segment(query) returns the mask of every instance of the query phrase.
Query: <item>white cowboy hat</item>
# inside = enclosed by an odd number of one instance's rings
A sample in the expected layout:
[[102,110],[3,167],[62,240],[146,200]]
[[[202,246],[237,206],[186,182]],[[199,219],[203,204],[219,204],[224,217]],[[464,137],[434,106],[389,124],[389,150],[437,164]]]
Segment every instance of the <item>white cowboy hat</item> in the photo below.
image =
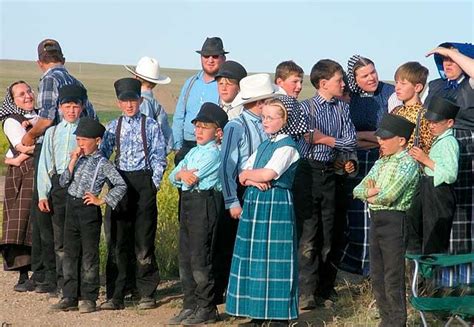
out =
[[278,86],[272,83],[270,75],[265,73],[256,74],[245,77],[239,83],[240,87],[240,91],[232,103],[232,107],[249,103],[259,100],[276,97],[280,95]]
[[124,65],[127,70],[133,74],[143,79],[152,83],[159,84],[168,84],[172,81],[168,76],[160,75],[160,68],[159,64],[157,60],[153,58],[144,56],[138,62],[137,66],[134,68]]

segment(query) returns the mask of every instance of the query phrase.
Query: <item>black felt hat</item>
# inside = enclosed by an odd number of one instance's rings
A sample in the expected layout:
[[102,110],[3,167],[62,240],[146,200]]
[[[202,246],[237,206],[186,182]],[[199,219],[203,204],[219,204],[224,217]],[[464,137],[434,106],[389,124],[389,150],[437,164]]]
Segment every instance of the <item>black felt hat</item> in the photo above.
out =
[[245,68],[239,63],[234,61],[228,60],[223,63],[220,67],[218,72],[215,77],[216,79],[222,77],[237,80],[239,83],[241,79],[247,76],[247,72]]
[[82,117],[79,121],[75,132],[74,133],[75,135],[80,137],[91,138],[102,137],[105,131],[105,127],[97,121],[95,119],[88,117]]
[[87,92],[85,88],[79,85],[72,84],[74,85],[66,85],[61,87],[58,92],[58,98],[59,104],[61,104],[70,102],[79,103],[79,102],[82,104],[86,101],[87,97]]
[[436,122],[441,121],[447,119],[455,119],[460,107],[450,100],[442,97],[434,96],[431,100],[429,104],[428,108],[424,115],[427,120]]
[[207,102],[202,105],[200,110],[195,119],[192,120],[192,123],[199,122],[216,123],[220,128],[224,128],[228,121],[228,117],[226,112],[222,108],[215,104],[210,102]]
[[389,114],[385,114],[382,119],[377,130],[376,129],[375,135],[383,139],[391,138],[396,136],[403,137],[407,140],[409,139],[416,125],[403,117],[396,115]]
[[128,100],[135,100],[141,98],[141,83],[139,80],[132,78],[124,78],[117,80],[114,84],[116,95],[118,99],[123,101]]
[[208,37],[203,44],[201,50],[199,50],[195,51],[203,56],[216,55],[223,55],[229,53],[224,50],[223,43],[220,37]]

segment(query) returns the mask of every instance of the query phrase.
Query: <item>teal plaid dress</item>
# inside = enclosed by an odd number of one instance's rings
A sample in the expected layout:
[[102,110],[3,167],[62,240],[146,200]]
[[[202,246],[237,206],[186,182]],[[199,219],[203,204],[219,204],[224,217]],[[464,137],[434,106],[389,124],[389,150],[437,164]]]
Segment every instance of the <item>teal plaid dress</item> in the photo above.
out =
[[[286,320],[298,318],[298,302],[297,250],[295,220],[291,189],[293,182],[297,163],[293,163],[278,179],[272,181],[272,187],[266,191],[261,191],[254,187],[248,187],[245,193],[243,209],[239,223],[232,261],[226,304],[226,312],[232,315],[268,320],[273,319]],[[264,141],[258,148],[255,163],[253,169],[263,168],[271,158],[275,150],[284,146],[296,147],[291,137],[286,137],[274,143],[270,140]]]

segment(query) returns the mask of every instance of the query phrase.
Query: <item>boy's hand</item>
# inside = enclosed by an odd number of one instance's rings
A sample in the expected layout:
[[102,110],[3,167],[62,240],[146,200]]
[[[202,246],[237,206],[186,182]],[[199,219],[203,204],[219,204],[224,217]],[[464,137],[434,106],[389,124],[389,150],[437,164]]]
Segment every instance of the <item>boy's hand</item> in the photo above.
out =
[[24,129],[29,128],[27,127],[32,126],[31,122],[28,120],[26,120],[22,122],[21,125]]
[[82,154],[83,156],[83,151],[80,147],[76,147],[76,149],[74,149],[71,153],[71,160],[77,160]]
[[341,160],[337,160],[334,162],[334,166],[335,170],[345,169],[344,168],[344,162]]
[[308,133],[304,134],[305,141],[308,143],[313,144],[324,144],[334,148],[335,145],[335,138],[329,136],[322,133],[319,130],[315,129],[313,131]]
[[427,160],[428,159],[429,159],[428,155],[420,148],[415,146],[410,149],[409,154],[416,160],[424,165],[427,165],[425,164]]
[[38,207],[41,212],[50,212],[50,210],[49,203],[47,199],[40,199],[38,203]]
[[192,169],[188,170],[183,168],[183,169],[180,170],[176,176],[178,178],[188,186],[192,186],[196,184],[197,183],[199,179],[199,178],[193,173],[197,171],[197,169]]
[[353,161],[351,160],[350,160],[344,163],[344,169],[346,173],[351,174],[351,173],[355,172],[355,165]]
[[241,215],[242,211],[242,209],[239,205],[238,207],[234,207],[229,209],[230,216],[234,219],[239,219]]
[[86,192],[83,198],[84,200],[84,204],[89,205],[94,205],[99,206],[105,203],[106,202],[102,199],[100,199],[89,192]]
[[[371,179],[370,179],[366,181],[367,195],[367,201],[369,201],[370,198],[375,197],[380,192],[380,188],[376,187],[376,183],[375,180]],[[373,202],[368,202],[370,203],[372,203]]]

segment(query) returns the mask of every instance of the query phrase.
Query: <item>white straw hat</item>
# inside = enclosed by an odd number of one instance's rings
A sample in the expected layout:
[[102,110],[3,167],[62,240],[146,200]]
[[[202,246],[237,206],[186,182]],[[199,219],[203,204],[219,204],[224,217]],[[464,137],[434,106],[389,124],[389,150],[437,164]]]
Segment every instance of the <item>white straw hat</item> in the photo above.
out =
[[142,57],[138,62],[137,66],[134,68],[124,65],[127,70],[133,74],[143,79],[152,83],[159,84],[168,84],[172,81],[168,76],[160,75],[160,66],[157,60],[153,58],[149,57]]
[[272,82],[270,75],[265,73],[261,73],[248,76],[242,79],[239,84],[240,86],[240,91],[232,103],[232,107],[249,103],[259,100],[275,97],[281,95],[278,91],[279,91],[279,87]]

